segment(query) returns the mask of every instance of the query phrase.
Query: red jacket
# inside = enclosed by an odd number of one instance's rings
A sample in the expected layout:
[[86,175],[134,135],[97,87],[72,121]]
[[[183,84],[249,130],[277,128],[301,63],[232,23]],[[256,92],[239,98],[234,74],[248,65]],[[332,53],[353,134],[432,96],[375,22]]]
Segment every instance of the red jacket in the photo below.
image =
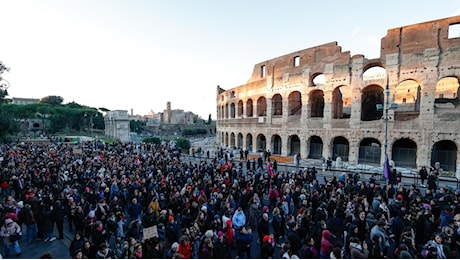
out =
[[321,247],[320,252],[329,256],[329,255],[333,250],[333,246],[331,242],[330,241],[331,234],[329,230],[323,230],[322,235],[321,243]]
[[179,243],[179,250],[178,252],[183,255],[183,259],[190,259],[192,254],[192,249],[191,245],[189,241],[187,241],[185,246],[184,247],[183,243]]

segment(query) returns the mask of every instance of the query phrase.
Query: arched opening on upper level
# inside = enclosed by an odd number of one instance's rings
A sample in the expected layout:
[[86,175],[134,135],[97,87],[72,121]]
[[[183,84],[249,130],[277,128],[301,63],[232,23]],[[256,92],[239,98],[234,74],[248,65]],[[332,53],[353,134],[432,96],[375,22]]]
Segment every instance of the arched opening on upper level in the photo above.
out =
[[310,103],[310,116],[313,117],[323,117],[324,115],[324,104],[325,106],[324,99],[324,92],[321,90],[315,90],[310,93],[310,99],[309,97]]
[[266,116],[267,114],[267,105],[266,98],[262,96],[263,97],[259,97],[257,101],[257,115],[260,116]]
[[440,82],[436,83],[435,102],[437,108],[451,108],[460,106],[460,100],[458,97],[458,93],[460,86],[459,82],[457,77],[446,77],[438,81]]
[[332,108],[333,118],[335,119],[346,118],[350,118],[351,114],[352,98],[351,88],[347,86],[342,86],[335,88],[332,94]]
[[281,115],[282,115],[283,109],[283,103],[282,96],[279,94],[275,94],[272,98],[272,112],[274,116]]
[[383,115],[383,110],[377,110],[377,104],[384,104],[384,97],[383,88],[377,85],[371,85],[364,88],[362,92],[361,105],[361,120],[364,121],[380,120]]
[[419,112],[420,110],[421,89],[420,85],[417,81],[413,80],[405,80],[398,85],[395,89],[394,94],[394,100],[393,102],[398,104],[398,109],[397,107],[398,112]]
[[247,117],[253,117],[253,101],[252,99],[248,99],[247,103],[246,104],[246,113]]
[[301,115],[302,110],[302,106],[301,93],[298,91],[294,91],[290,93],[288,97],[288,107],[289,115]]
[[323,86],[325,83],[325,78],[324,74],[320,73],[316,74],[314,74],[312,78],[312,83],[311,85],[316,87],[317,86]]
[[237,115],[238,117],[242,117],[243,115],[243,101],[241,100],[239,100],[238,103],[237,111]]
[[231,118],[235,118],[236,110],[236,108],[235,103],[232,102],[230,106],[230,116]]

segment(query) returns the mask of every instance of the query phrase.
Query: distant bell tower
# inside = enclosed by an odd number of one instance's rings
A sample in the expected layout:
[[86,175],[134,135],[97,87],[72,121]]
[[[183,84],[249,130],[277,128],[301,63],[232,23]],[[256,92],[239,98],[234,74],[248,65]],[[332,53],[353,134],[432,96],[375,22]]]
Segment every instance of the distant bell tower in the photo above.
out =
[[167,109],[166,107],[167,112],[166,110],[167,116],[166,116],[167,118],[167,123],[170,124],[171,124],[171,103],[169,100],[167,103]]

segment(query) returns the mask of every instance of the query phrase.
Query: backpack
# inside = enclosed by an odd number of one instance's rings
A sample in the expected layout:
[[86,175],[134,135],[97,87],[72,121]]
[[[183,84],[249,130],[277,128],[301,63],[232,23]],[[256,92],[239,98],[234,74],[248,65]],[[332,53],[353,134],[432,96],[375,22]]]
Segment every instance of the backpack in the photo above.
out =
[[430,241],[428,242],[422,246],[420,253],[420,258],[425,259],[430,258],[428,257],[430,252],[430,247],[434,247],[430,244]]

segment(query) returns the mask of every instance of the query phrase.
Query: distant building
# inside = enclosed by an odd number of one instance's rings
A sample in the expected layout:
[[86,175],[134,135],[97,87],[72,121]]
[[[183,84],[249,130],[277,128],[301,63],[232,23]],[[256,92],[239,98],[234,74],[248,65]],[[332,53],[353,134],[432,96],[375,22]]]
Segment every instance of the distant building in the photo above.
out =
[[105,136],[118,139],[123,142],[130,142],[130,123],[127,110],[115,110],[113,111],[108,111],[104,117],[105,129]]
[[21,105],[35,104],[39,103],[40,99],[28,98],[21,98],[13,97],[12,100],[12,104]]
[[163,119],[162,123],[165,124],[192,124],[194,123],[193,119],[196,115],[191,112],[184,112],[184,110],[177,109],[173,110],[171,108],[171,102],[168,101],[167,104],[166,110],[163,111]]

